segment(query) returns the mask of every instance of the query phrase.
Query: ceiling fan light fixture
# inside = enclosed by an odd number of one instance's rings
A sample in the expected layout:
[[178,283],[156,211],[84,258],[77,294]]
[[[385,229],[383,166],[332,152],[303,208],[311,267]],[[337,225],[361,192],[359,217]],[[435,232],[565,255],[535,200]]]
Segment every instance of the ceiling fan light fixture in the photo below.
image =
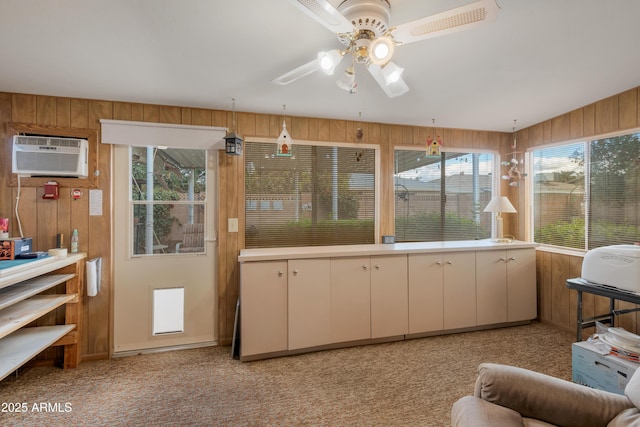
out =
[[352,94],[357,93],[357,84],[355,81],[355,71],[353,65],[344,71],[343,75],[336,83],[338,87]]
[[336,66],[341,62],[342,54],[339,50],[335,49],[330,51],[322,51],[318,53],[317,60],[321,70],[327,75],[331,75],[334,73]]
[[370,49],[369,58],[373,63],[377,64],[382,65],[388,62],[391,58],[393,54],[395,45],[389,37],[383,36],[374,40],[371,44]]
[[384,78],[386,85],[391,85],[399,81],[402,75],[404,68],[398,66],[394,63],[390,61],[383,68],[382,66],[381,72]]

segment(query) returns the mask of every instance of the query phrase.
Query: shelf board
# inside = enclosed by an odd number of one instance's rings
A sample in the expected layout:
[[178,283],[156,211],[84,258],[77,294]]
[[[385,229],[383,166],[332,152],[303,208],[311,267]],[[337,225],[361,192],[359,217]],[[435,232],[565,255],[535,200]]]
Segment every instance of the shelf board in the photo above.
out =
[[72,324],[70,325],[61,325],[23,328],[0,340],[0,381],[35,356],[74,329],[76,325]]
[[77,294],[51,294],[47,295],[37,295],[12,305],[0,311],[0,338],[4,337],[35,320],[61,306],[75,299]]
[[36,295],[61,283],[63,283],[75,277],[75,274],[54,274],[34,278],[9,287],[0,289],[0,310],[8,307],[32,296]]

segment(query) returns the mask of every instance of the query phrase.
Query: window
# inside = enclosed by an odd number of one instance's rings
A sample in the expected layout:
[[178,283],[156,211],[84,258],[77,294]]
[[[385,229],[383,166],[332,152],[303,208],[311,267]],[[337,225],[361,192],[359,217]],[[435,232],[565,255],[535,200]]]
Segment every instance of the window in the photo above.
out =
[[427,156],[425,150],[405,149],[395,149],[394,191],[395,197],[395,219],[396,241],[402,242],[415,241],[437,241],[482,239],[491,237],[492,221],[491,213],[482,212],[494,193],[496,158],[495,154],[484,152],[468,152],[442,151],[440,156]]
[[131,185],[130,201],[133,218],[132,255],[143,255],[177,253],[204,253],[204,227],[206,192],[206,151],[197,149],[179,149],[173,148],[163,149],[149,147],[130,147]]
[[531,151],[532,184],[533,188],[532,230],[535,242],[585,250],[608,245],[629,244],[640,241],[640,134],[632,133],[608,138],[544,147]]
[[376,149],[358,146],[333,146],[293,144],[291,156],[276,156],[276,143],[250,142],[244,146],[245,170],[245,248],[361,244],[375,242],[375,189]]

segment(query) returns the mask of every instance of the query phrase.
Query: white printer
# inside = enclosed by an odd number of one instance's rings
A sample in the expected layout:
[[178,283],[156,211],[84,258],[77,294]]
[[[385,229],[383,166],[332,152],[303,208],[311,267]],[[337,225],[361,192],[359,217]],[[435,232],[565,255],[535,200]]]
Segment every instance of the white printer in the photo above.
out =
[[614,245],[594,249],[587,252],[585,255],[582,266],[581,278],[590,282],[613,286],[618,288],[635,292],[640,292],[640,246],[632,245]]

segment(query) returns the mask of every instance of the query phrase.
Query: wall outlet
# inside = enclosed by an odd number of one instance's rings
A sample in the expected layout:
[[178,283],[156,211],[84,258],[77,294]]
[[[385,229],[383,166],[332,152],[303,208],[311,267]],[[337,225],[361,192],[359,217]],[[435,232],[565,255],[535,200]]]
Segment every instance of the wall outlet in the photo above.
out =
[[238,232],[238,218],[228,218],[228,232]]

